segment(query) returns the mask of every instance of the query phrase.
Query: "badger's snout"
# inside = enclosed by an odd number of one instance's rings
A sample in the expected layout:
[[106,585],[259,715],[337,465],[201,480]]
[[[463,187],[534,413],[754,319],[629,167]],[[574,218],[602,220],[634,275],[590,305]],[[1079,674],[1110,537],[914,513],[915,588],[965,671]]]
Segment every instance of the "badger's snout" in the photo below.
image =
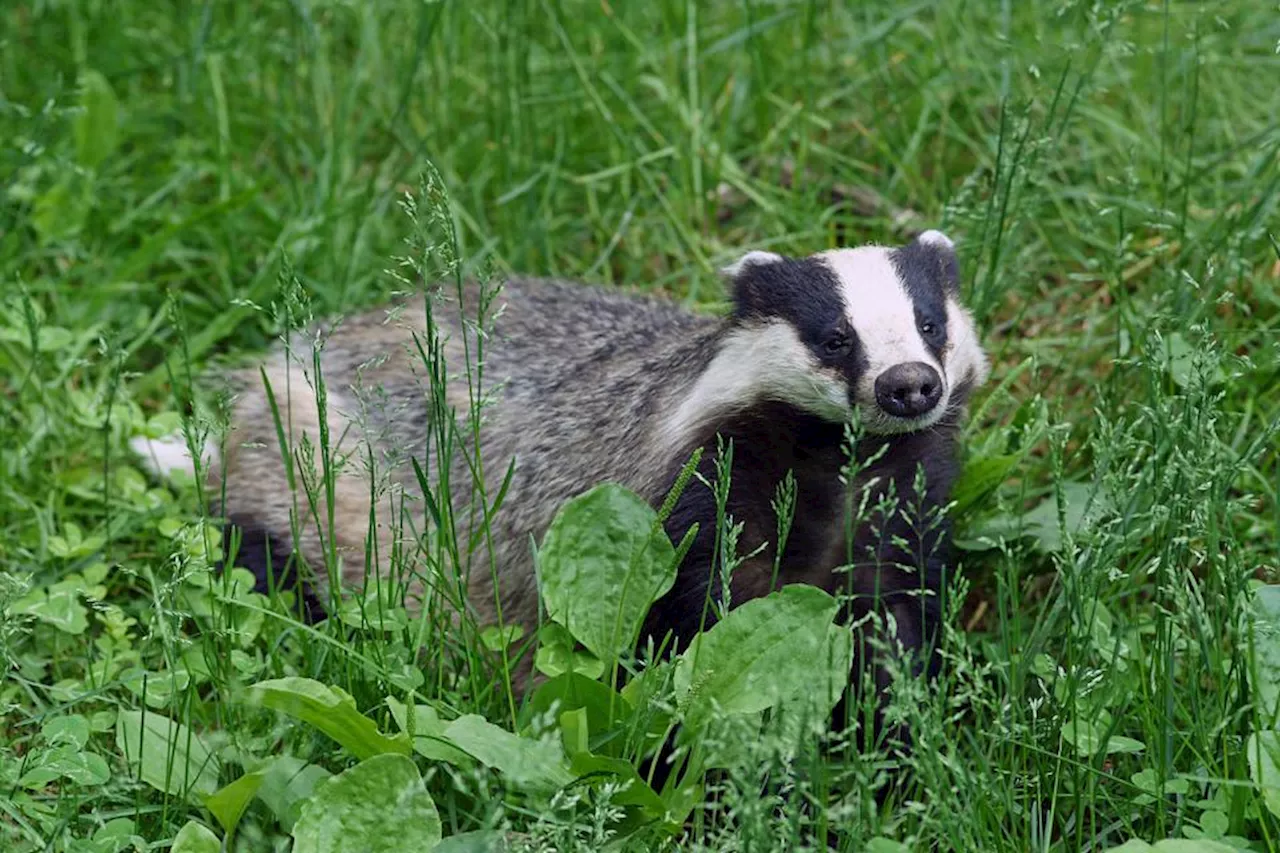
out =
[[942,378],[934,367],[923,362],[906,362],[892,366],[881,373],[875,380],[875,394],[878,405],[886,414],[901,418],[915,418],[925,415],[934,409],[942,397],[943,385]]

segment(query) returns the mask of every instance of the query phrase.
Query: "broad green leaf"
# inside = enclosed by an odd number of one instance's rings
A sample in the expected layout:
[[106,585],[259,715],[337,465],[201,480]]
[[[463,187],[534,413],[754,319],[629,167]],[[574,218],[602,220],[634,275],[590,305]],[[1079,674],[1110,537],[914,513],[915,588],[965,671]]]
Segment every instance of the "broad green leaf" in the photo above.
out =
[[525,632],[523,626],[516,624],[510,624],[505,626],[491,625],[480,632],[480,639],[485,648],[493,652],[498,652],[509,647],[523,637]]
[[29,789],[39,789],[56,780],[64,779],[73,784],[84,786],[102,785],[110,780],[110,771],[105,760],[100,755],[70,746],[59,746],[39,754],[34,760],[31,767],[19,780],[19,784]]
[[186,672],[182,671],[161,673],[149,672],[139,667],[133,667],[120,675],[120,681],[135,697],[146,702],[148,706],[155,708],[163,708],[168,706],[176,694],[180,694],[187,689],[190,679]]
[[156,713],[130,710],[120,712],[117,719],[116,734],[117,745],[138,778],[159,790],[175,796],[185,796],[197,805],[216,790],[219,771],[218,762],[191,729]]
[[83,748],[88,742],[90,735],[90,728],[88,720],[83,716],[75,714],[52,718],[46,721],[41,728],[41,735],[45,742],[53,746],[68,745],[78,749]]
[[114,91],[104,76],[97,71],[87,70],[81,74],[81,111],[74,124],[74,133],[77,160],[81,166],[91,169],[96,168],[116,147],[119,137],[119,105]]
[[1200,827],[1207,838],[1214,839],[1224,838],[1230,827],[1229,819],[1225,813],[1219,810],[1212,809],[1204,812],[1199,819]]
[[66,633],[76,635],[84,633],[88,626],[86,607],[81,603],[79,594],[72,590],[62,589],[48,592],[39,591],[14,604],[12,611],[29,615]]
[[221,853],[222,845],[217,836],[208,828],[194,821],[187,821],[175,838],[169,853]]
[[341,690],[310,679],[294,677],[258,682],[250,688],[250,696],[256,702],[310,724],[339,743],[358,758],[363,759],[385,753],[408,755],[412,750],[407,736],[388,737],[380,732],[374,722],[360,713],[351,697]]
[[[445,732],[449,724],[441,719],[435,708],[425,705],[418,705],[413,707],[412,747],[415,752],[429,759],[443,761],[452,765],[462,767],[474,766],[474,761],[471,756],[454,746],[446,740]],[[388,697],[386,701],[394,719],[401,730],[407,737],[410,733],[409,718],[409,707],[392,697]]]
[[1246,741],[1246,747],[1252,780],[1261,792],[1263,804],[1273,815],[1280,816],[1280,734],[1273,730],[1252,733]]
[[675,579],[675,548],[658,522],[655,510],[636,494],[618,485],[605,483],[567,502],[558,512],[546,534],[538,554],[541,591],[551,619],[564,625],[578,641],[608,665],[622,653],[630,651],[651,603],[669,591]]
[[538,671],[552,678],[572,672],[590,679],[599,679],[605,671],[605,662],[591,653],[559,645],[539,646],[535,656],[535,666]]
[[430,851],[440,842],[442,826],[435,806],[413,761],[404,755],[380,754],[367,759],[319,786],[293,828],[294,853],[401,853],[405,851]]
[[290,831],[298,818],[302,809],[311,798],[317,787],[333,776],[329,771],[317,765],[310,764],[291,756],[279,756],[260,771],[263,778],[256,795],[272,812],[283,829]]
[[1145,744],[1138,740],[1123,736],[1113,735],[1108,738],[1104,748],[1105,754],[1110,755],[1119,753],[1132,754],[1141,752],[1145,750]]
[[667,810],[666,804],[639,774],[632,763],[622,759],[579,752],[572,760],[571,771],[580,780],[590,781],[594,776],[624,784],[623,790],[613,796],[611,802],[623,806],[636,806],[642,809],[649,818],[658,819],[664,816]]
[[95,712],[89,717],[89,725],[93,731],[103,733],[110,731],[114,728],[117,717],[116,711],[113,708]]
[[[554,790],[572,782],[563,751],[557,743],[520,737],[475,715],[469,715],[448,723],[442,722],[434,709],[427,706],[415,706],[413,749],[423,756],[465,767],[476,761],[501,773],[513,786],[533,791]],[[407,706],[392,698],[388,698],[388,704],[397,723],[404,732],[408,731]]]
[[676,689],[686,706],[686,725],[695,734],[714,714],[754,714],[806,691],[824,691],[828,687],[832,656],[843,652],[832,647],[836,634],[829,630],[838,607],[836,600],[817,588],[794,584],[762,598],[748,601],[728,613],[723,620],[695,639],[680,659],[676,675]]
[[849,685],[853,662],[855,641],[853,631],[848,626],[833,623],[828,626],[827,641],[822,653],[824,661],[828,662],[826,690],[825,695],[817,690],[805,693],[806,698],[811,698],[818,704],[816,710],[825,714],[832,711]]
[[1186,778],[1176,778],[1166,779],[1162,787],[1159,783],[1155,769],[1148,768],[1131,775],[1130,781],[1142,791],[1150,795],[1159,796],[1166,794],[1186,794],[1190,788],[1190,784]]
[[1264,725],[1274,728],[1280,720],[1280,585],[1259,585],[1254,587],[1250,610],[1252,641],[1251,665],[1247,670],[1257,709]]
[[1069,743],[1075,746],[1077,753],[1082,756],[1091,756],[1099,754],[1136,753],[1145,751],[1145,744],[1138,740],[1117,735],[1105,736],[1106,725],[1080,720],[1069,720],[1062,725],[1060,730],[1062,737]]
[[182,415],[175,411],[163,411],[153,415],[145,421],[141,428],[141,434],[152,439],[166,438],[179,432],[183,427]]
[[1069,719],[1061,726],[1060,733],[1066,741],[1075,745],[1078,753],[1082,756],[1090,756],[1098,754],[1135,753],[1145,751],[1145,744],[1135,739],[1113,734],[1107,737],[1107,732],[1111,729],[1113,720],[1109,711],[1104,709],[1096,713],[1094,720],[1083,720]]
[[265,774],[262,770],[243,775],[206,798],[205,805],[228,835],[233,833],[243,814],[263,783]]
[[571,758],[581,754],[588,754],[590,750],[590,740],[591,732],[588,722],[586,710],[580,708],[562,712],[559,716],[559,723],[562,743],[566,752]]
[[[780,701],[779,710],[768,722],[767,737],[776,737],[787,743],[798,743],[811,737],[812,726],[816,724],[828,729],[835,706],[848,687],[853,663],[854,633],[849,626],[832,622],[828,627],[827,646],[820,657],[830,664],[826,667],[814,666],[812,686],[805,688],[795,695]],[[720,718],[711,724],[720,748],[704,752],[708,767],[731,767],[736,755],[741,756],[737,744],[760,737],[764,720],[759,714]],[[734,735],[730,720],[735,726],[741,724],[746,734]]]
[[1123,631],[1116,637],[1115,620],[1108,608],[1100,601],[1090,601],[1081,611],[1073,615],[1073,621],[1087,632],[1095,648],[1101,655],[1108,656],[1114,654],[1118,656],[1117,664],[1123,665],[1131,653]]
[[953,512],[956,516],[962,514],[997,489],[1019,462],[1021,454],[996,454],[968,460],[952,492]]
[[164,517],[157,524],[157,531],[163,536],[167,538],[175,538],[185,530],[187,523],[185,519],[177,517]]
[[667,809],[669,819],[678,826],[683,824],[698,806],[704,802],[705,787],[702,781],[703,775],[694,768],[688,771],[678,784],[669,781],[661,793]]
[[126,851],[147,850],[147,841],[136,834],[136,824],[128,818],[116,818],[107,821],[92,835],[95,846],[94,853],[100,850],[104,853],[122,853]]
[[491,723],[477,715],[466,715],[450,723],[444,731],[445,739],[483,764],[498,771],[514,786],[531,791],[552,791],[566,786],[573,780],[560,744],[553,741],[522,738]]
[[1021,517],[1020,531],[1022,535],[1033,538],[1042,551],[1053,554],[1063,548],[1063,529],[1074,534],[1087,523],[1086,512],[1090,518],[1098,515],[1102,507],[1103,498],[1089,483],[1067,482],[1062,485],[1063,503],[1063,524],[1059,523],[1058,503],[1055,494],[1050,496]]
[[364,630],[378,630],[390,632],[401,632],[409,625],[409,618],[406,610],[401,607],[394,607],[377,601],[376,596],[370,595],[366,601],[355,597],[345,601],[340,605],[337,616],[342,622],[354,628]]
[[[629,701],[606,685],[578,673],[567,673],[547,680],[530,695],[521,720],[527,722],[535,716],[549,713],[555,706],[560,712],[585,710],[589,729],[596,737],[630,725],[634,709]],[[615,737],[603,745],[593,747],[593,751],[617,756],[625,745],[624,737]],[[659,731],[665,728],[665,718],[660,723]]]

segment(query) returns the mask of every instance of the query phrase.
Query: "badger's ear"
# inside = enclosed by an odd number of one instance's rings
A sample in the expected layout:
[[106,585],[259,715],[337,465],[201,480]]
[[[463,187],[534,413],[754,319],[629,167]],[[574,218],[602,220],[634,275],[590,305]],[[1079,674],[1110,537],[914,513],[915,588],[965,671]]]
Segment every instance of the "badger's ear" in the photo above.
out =
[[725,279],[734,308],[735,315],[740,318],[757,313],[768,289],[766,285],[768,278],[766,271],[771,267],[784,261],[784,257],[771,252],[754,250],[748,252],[729,265],[721,268],[721,274]]
[[768,251],[754,250],[748,252],[733,262],[721,268],[720,273],[731,283],[738,279],[742,272],[749,267],[772,264],[783,260],[782,256]]
[[943,286],[949,293],[956,294],[959,288],[959,267],[954,242],[945,234],[937,230],[926,230],[917,236],[904,249],[904,258],[910,266],[917,266],[932,278],[940,278]]
[[955,244],[947,235],[940,231],[936,230],[928,230],[923,232],[916,237],[916,241],[939,250],[954,253]]

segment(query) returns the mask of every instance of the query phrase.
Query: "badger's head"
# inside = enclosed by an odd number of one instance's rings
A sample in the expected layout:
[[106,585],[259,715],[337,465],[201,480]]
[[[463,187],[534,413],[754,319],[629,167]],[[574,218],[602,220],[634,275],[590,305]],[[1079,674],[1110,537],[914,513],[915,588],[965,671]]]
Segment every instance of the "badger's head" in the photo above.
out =
[[939,231],[927,231],[905,246],[894,248],[875,246],[835,250],[800,259],[753,250],[725,269],[733,293],[734,313],[714,360],[685,404],[704,411],[761,400],[781,401],[829,421],[847,421],[855,406],[868,433],[891,434],[927,429],[963,402],[970,390],[985,381],[989,368],[970,315],[959,303],[958,271],[953,242]]

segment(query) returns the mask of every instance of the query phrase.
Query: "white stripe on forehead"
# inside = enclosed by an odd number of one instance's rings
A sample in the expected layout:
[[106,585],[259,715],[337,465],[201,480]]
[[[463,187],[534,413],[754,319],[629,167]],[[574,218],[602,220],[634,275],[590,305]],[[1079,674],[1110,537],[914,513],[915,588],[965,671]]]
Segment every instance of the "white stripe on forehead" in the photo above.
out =
[[871,246],[851,249],[832,250],[819,255],[829,266],[838,279],[847,317],[855,332],[869,367],[862,381],[872,383],[884,369],[903,362],[923,362],[941,370],[941,366],[926,346],[917,329],[915,307],[890,257],[890,249]]

